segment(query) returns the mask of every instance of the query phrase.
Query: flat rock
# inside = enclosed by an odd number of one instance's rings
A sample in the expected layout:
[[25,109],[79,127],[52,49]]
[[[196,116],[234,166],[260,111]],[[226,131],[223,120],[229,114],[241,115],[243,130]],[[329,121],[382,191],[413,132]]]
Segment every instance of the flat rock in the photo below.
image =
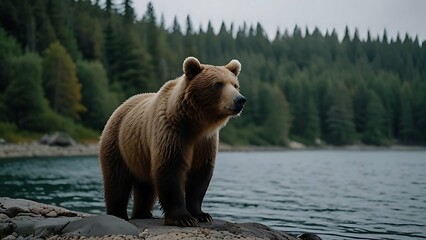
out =
[[197,227],[188,227],[184,228],[175,226],[167,226],[163,225],[164,219],[159,218],[145,219],[139,219],[127,221],[110,215],[102,215],[94,216],[82,213],[71,211],[63,208],[39,203],[29,200],[8,198],[0,197],[0,214],[2,214],[2,218],[0,218],[0,239],[47,239],[51,240],[62,239],[166,239],[259,239],[294,240],[298,239],[309,240],[321,240],[316,234],[302,234],[300,238],[292,236],[284,232],[275,230],[261,224],[255,223],[233,223],[217,219],[210,223],[199,223]]
[[122,219],[109,215],[102,215],[98,216],[93,216],[85,218],[70,222],[62,231],[61,233],[67,236],[77,235],[80,236],[93,236],[116,235],[131,235],[138,236],[139,232],[138,228],[134,225]]
[[143,236],[147,239],[195,239],[200,238],[204,239],[208,238],[213,239],[235,239],[239,238],[252,239],[261,239],[292,240],[297,239],[283,232],[274,230],[264,225],[256,223],[233,223],[221,220],[215,220],[211,223],[199,223],[197,227],[185,227],[185,228],[173,226],[167,226],[163,225],[163,219],[139,219],[135,220],[130,220],[130,222],[137,226],[142,232]]

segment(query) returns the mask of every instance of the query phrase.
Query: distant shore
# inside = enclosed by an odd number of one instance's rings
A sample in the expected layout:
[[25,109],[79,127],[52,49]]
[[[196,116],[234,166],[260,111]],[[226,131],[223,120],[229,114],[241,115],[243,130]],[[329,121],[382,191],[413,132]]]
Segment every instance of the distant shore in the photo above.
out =
[[80,143],[65,147],[44,145],[37,142],[31,142],[27,143],[9,144],[4,144],[0,145],[0,158],[32,157],[69,156],[94,156],[98,155],[99,147],[97,143],[84,144]]
[[[99,143],[79,143],[66,147],[52,146],[41,144],[37,142],[30,142],[28,143],[9,143],[0,145],[0,158],[34,157],[74,156],[97,156],[99,151]],[[263,151],[292,151],[296,150],[300,151],[323,150],[343,150],[366,151],[384,151],[388,150],[399,151],[422,151],[426,150],[426,146],[407,146],[403,145],[381,146],[356,145],[346,146],[324,146],[308,147],[301,145],[290,145],[289,147],[259,146],[233,146],[225,144],[220,144],[219,151],[229,152],[232,151],[246,152]]]

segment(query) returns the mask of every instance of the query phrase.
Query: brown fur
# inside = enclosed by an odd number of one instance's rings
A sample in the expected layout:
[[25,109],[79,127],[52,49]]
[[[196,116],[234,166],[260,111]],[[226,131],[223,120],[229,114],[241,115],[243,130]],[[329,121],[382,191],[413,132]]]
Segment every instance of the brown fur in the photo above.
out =
[[245,101],[244,97],[238,92],[239,84],[237,79],[241,66],[235,59],[225,66],[202,65],[196,58],[190,57],[184,61],[184,75],[174,80],[169,81],[156,93],[139,94],[130,98],[117,108],[107,123],[101,137],[100,161],[103,176],[105,199],[108,214],[127,219],[127,206],[130,193],[133,188],[134,206],[131,218],[148,218],[152,216],[151,211],[158,196],[165,215],[165,224],[183,226],[195,226],[196,221],[212,221],[211,216],[201,210],[201,205],[212,175],[218,146],[218,133],[220,128],[225,125],[231,116],[238,115]]

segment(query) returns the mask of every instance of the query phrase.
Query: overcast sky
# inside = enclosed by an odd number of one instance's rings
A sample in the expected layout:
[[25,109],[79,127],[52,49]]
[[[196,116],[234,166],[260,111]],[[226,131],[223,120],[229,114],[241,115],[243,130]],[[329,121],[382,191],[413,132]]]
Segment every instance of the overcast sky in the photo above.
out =
[[[282,32],[287,28],[291,34],[296,24],[303,29],[303,33],[306,26],[312,31],[315,27],[319,28],[323,34],[328,30],[336,29],[340,39],[344,33],[345,25],[349,27],[352,34],[357,27],[361,38],[365,38],[368,29],[374,37],[378,35],[382,36],[385,28],[389,38],[395,38],[398,31],[403,39],[406,33],[413,37],[418,36],[421,42],[426,40],[426,0],[303,0],[153,0],[154,9],[159,22],[161,14],[164,14],[165,22],[167,27],[171,26],[174,16],[177,16],[182,28],[185,29],[185,16],[190,15],[194,28],[198,30],[200,23],[205,31],[209,19],[217,32],[223,20],[228,27],[233,22],[236,28],[245,22],[249,25],[260,22],[268,34],[270,38],[274,38],[277,28]],[[134,6],[138,19],[145,13],[148,0],[134,0]]]

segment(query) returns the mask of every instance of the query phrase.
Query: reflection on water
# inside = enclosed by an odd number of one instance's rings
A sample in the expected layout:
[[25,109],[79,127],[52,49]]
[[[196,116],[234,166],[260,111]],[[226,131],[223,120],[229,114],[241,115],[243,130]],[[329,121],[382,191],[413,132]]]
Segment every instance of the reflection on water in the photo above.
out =
[[[325,239],[417,239],[426,237],[426,152],[422,151],[407,152],[389,151],[304,151],[302,152],[279,152],[219,153],[214,176],[204,201],[204,210],[221,219],[238,222],[259,222],[290,233],[315,232]],[[97,158],[29,158],[0,160],[0,196],[31,199],[79,211],[93,213],[104,213],[104,207],[100,172]],[[161,212],[157,207],[153,215],[161,216]]]

